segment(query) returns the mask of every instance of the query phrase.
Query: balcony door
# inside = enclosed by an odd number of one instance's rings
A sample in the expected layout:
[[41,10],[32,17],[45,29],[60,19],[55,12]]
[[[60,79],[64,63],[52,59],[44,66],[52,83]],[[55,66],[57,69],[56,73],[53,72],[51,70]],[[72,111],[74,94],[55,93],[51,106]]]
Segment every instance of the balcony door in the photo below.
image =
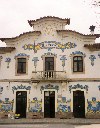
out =
[[45,57],[45,77],[49,78],[54,76],[54,57]]

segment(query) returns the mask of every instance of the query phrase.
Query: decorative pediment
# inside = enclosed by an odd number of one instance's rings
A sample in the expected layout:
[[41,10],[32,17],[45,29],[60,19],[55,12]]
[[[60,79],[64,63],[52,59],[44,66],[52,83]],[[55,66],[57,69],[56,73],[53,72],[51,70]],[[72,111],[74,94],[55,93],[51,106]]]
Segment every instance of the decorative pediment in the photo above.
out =
[[83,85],[85,86],[78,84],[76,85],[70,85],[69,88],[70,94],[71,92],[71,90],[74,89],[85,89],[87,93],[88,91],[88,87],[89,89],[88,85]]
[[31,90],[31,86],[25,86],[21,84],[20,86],[16,85],[18,86],[13,86],[12,89],[13,92],[16,90],[20,89]]
[[16,59],[18,57],[28,57],[28,59],[30,55],[28,55],[24,53],[21,53],[17,54],[14,58]]
[[48,57],[52,56],[57,57],[57,54],[49,52],[45,53],[40,57],[43,59],[43,57],[47,57],[50,56]]
[[54,89],[58,91],[59,90],[59,86],[55,85],[47,84],[49,85],[41,86],[40,91],[44,90],[45,89]]
[[80,51],[74,51],[76,52],[71,52],[73,53],[69,55],[72,56],[78,56],[76,55],[86,57],[86,54]]

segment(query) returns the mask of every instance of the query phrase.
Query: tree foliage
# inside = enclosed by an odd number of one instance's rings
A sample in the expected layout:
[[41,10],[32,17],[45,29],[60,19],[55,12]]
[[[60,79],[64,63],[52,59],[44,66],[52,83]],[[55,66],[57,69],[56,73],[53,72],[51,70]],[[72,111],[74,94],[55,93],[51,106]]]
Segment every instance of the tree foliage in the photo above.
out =
[[96,18],[96,24],[95,25],[97,29],[99,32],[100,34],[100,0],[84,0],[84,2],[88,4],[93,10],[95,14]]
[[100,7],[100,0],[93,0],[92,4],[93,6]]

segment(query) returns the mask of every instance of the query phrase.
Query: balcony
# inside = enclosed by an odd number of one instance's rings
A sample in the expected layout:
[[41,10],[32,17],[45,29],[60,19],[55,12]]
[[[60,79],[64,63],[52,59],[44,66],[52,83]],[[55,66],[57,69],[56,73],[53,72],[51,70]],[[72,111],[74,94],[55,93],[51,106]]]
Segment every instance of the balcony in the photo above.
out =
[[55,81],[59,80],[60,81],[67,80],[67,76],[65,71],[38,71],[34,72],[33,70],[32,75],[32,79],[30,80],[35,81],[41,81],[39,80],[43,81],[47,81],[50,80],[51,81]]

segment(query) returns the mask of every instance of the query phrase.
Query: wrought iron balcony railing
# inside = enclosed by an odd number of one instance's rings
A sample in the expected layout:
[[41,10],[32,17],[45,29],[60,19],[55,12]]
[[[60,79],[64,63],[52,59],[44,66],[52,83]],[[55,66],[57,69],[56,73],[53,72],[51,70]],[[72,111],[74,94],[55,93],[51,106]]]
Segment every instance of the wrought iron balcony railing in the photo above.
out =
[[38,71],[34,72],[33,70],[32,75],[32,80],[64,80],[68,77],[67,76],[65,71],[55,71],[49,70],[51,71]]

